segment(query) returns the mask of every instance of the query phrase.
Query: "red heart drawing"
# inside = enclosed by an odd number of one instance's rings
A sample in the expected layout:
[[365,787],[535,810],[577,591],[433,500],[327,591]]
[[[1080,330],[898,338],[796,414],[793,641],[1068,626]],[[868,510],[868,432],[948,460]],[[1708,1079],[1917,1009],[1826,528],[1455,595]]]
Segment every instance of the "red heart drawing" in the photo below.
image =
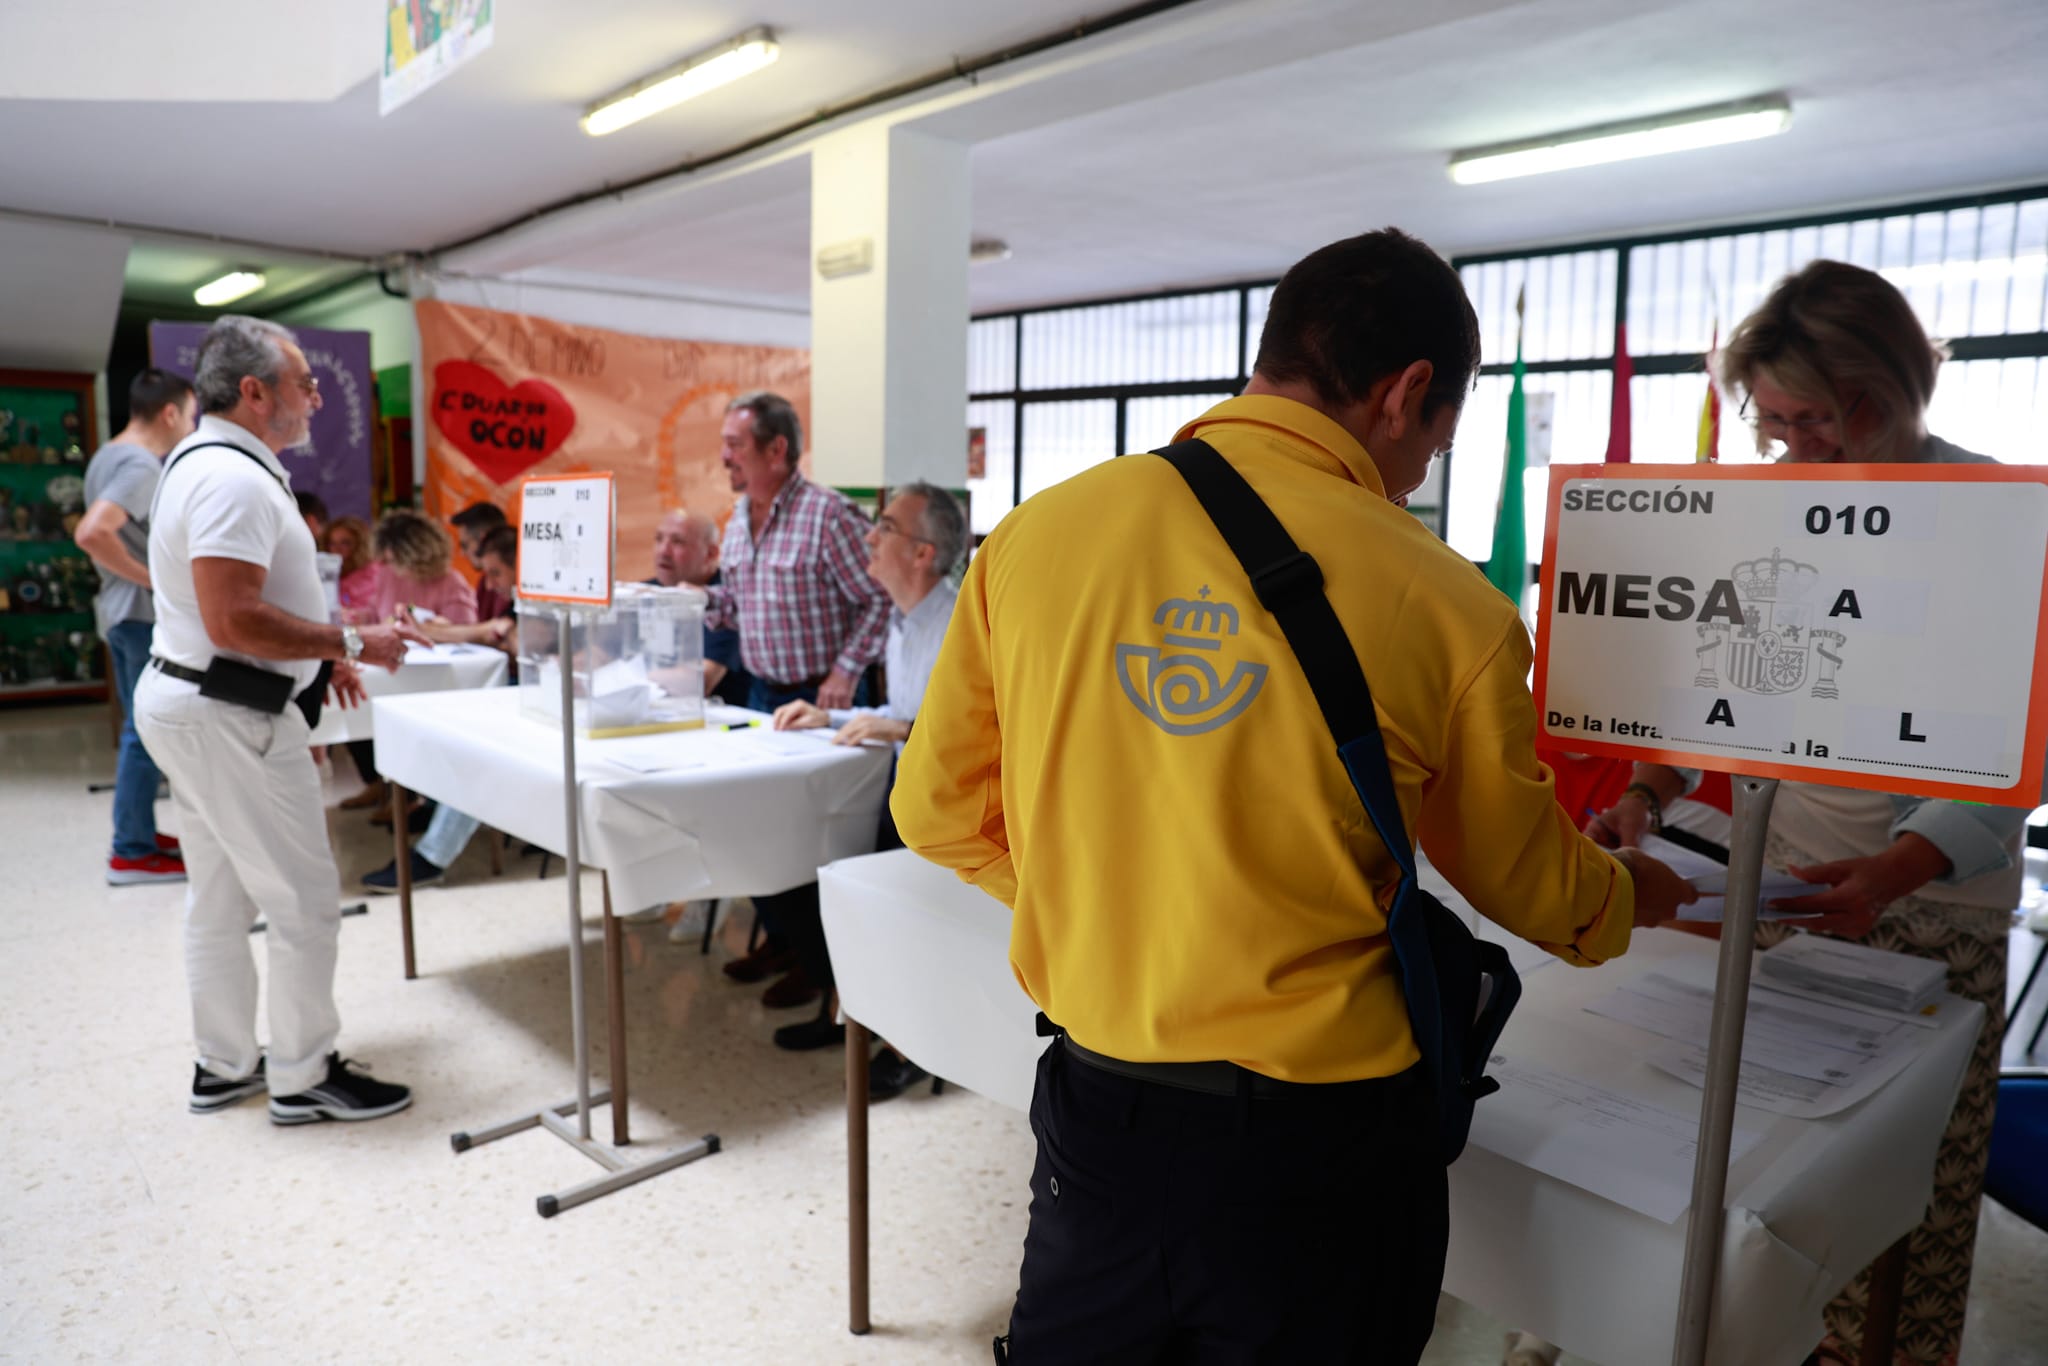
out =
[[444,361],[435,368],[432,402],[435,422],[442,434],[471,460],[485,477],[501,486],[550,456],[562,446],[575,427],[575,412],[566,397],[552,385],[540,379],[527,379],[508,387],[496,373],[471,360]]

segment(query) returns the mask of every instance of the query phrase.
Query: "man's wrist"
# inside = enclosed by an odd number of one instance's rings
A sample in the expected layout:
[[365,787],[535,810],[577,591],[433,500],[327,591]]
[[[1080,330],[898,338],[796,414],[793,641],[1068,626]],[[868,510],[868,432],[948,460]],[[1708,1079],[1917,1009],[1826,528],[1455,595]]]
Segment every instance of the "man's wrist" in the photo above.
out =
[[1654,832],[1661,831],[1663,823],[1663,800],[1651,785],[1640,782],[1631,782],[1618,800],[1634,799],[1644,807],[1648,815],[1650,828]]

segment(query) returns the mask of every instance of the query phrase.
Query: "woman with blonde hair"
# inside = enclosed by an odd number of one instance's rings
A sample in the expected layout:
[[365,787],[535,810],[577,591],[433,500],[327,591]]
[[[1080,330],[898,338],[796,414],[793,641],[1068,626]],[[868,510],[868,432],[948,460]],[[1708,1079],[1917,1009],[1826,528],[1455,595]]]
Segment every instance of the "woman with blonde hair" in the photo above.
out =
[[[401,508],[386,512],[378,521],[371,542],[379,572],[369,602],[352,610],[357,620],[388,621],[402,613],[415,621],[431,640],[485,640],[487,631],[502,639],[502,623],[478,626],[475,591],[452,567],[453,543],[446,530],[419,512]],[[388,789],[375,768],[373,741],[354,741],[348,746],[366,788],[340,804],[347,810],[378,808],[372,823],[386,823]],[[418,619],[416,609],[430,612],[431,619]]]
[[446,530],[419,512],[404,508],[388,511],[378,522],[373,539],[373,550],[383,569],[373,606],[376,620],[388,620],[400,609],[423,609],[451,624],[475,624],[477,613],[474,589],[452,566],[454,545]]
[[372,557],[372,541],[370,529],[363,519],[351,515],[336,518],[329,522],[320,539],[320,549],[341,557],[340,584],[340,601],[345,614],[359,610],[367,612],[373,607],[378,569]]
[[[1900,1361],[1953,1364],[1959,1352],[2004,1032],[2007,938],[2021,893],[2024,811],[1788,781],[1781,784],[1771,814],[1765,861],[1823,889],[1785,905],[1820,914],[1801,927],[1946,963],[1951,992],[1984,1005],[1987,1017],[1937,1156],[1933,1196],[1926,1219],[1910,1235],[1898,1341]],[[1716,366],[1724,388],[1743,394],[1743,412],[1756,430],[1759,451],[1789,462],[1994,463],[1927,433],[1924,419],[1945,350],[1930,340],[1904,296],[1879,274],[1851,265],[1822,259],[1785,278],[1731,334]],[[1697,784],[1698,774],[1654,764],[1637,764],[1629,790],[1586,828],[1602,844],[1630,845],[1659,828],[1661,809]],[[1854,1361],[1861,1345],[1868,1275],[1859,1276],[1826,1310],[1827,1337],[1815,1354],[1817,1361]],[[1791,935],[1788,925],[1772,924],[1758,928],[1759,946],[1770,948]]]

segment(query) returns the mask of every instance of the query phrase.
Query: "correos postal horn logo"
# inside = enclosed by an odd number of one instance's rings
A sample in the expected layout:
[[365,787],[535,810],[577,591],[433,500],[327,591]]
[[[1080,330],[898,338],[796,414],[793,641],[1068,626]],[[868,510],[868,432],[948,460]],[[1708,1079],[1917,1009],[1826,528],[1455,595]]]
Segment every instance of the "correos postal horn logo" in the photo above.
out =
[[[1172,598],[1161,604],[1151,620],[1154,627],[1163,627],[1161,645],[1116,644],[1117,677],[1127,698],[1152,722],[1171,736],[1192,736],[1217,730],[1241,715],[1261,691],[1268,672],[1266,665],[1222,658],[1226,642],[1239,633],[1240,619],[1236,607],[1224,601],[1210,601],[1211,591],[1205,584],[1196,599]],[[1231,669],[1226,681],[1219,666]]]

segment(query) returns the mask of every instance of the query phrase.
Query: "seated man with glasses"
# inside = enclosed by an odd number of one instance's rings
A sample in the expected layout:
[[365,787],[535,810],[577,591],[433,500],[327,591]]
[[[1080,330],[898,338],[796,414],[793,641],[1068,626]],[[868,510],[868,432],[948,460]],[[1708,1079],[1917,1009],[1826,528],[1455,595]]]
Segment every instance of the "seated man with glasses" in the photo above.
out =
[[[961,503],[944,490],[920,480],[897,489],[867,536],[870,575],[887,590],[892,603],[885,652],[887,700],[883,706],[828,710],[798,699],[775,711],[774,726],[783,730],[838,726],[836,744],[889,743],[899,753],[909,735],[953,612],[957,589],[949,576],[968,546],[968,526]],[[845,1029],[832,1020],[832,971],[813,885],[801,914],[790,916],[784,926],[802,971],[826,993],[819,1015],[810,1021],[777,1029],[774,1042],[785,1049],[801,1050],[842,1044]],[[928,1074],[883,1044],[870,1069],[870,1099],[890,1099]],[[878,851],[903,847],[885,801],[877,841]]]

